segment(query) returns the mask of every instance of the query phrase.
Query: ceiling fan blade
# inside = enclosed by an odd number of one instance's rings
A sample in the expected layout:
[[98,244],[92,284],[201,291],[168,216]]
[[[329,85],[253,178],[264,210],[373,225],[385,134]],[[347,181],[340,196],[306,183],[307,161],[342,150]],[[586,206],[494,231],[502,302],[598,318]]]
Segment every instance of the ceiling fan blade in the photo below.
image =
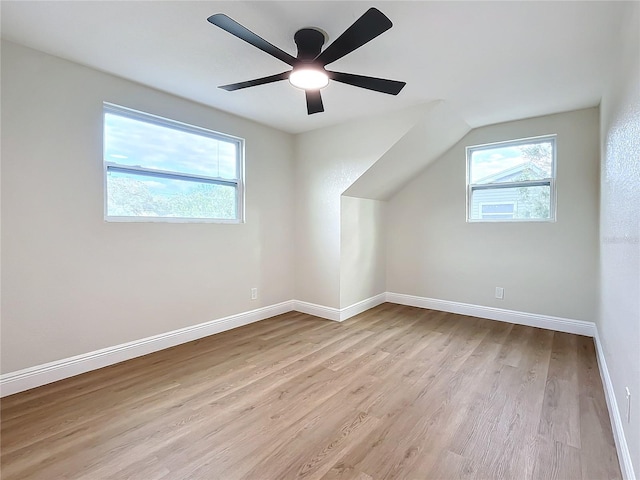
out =
[[320,90],[306,90],[305,93],[306,97],[308,114],[310,115],[315,113],[319,113],[324,111],[323,103],[322,100]]
[[296,58],[273,45],[226,15],[224,14],[217,14],[210,16],[207,20],[211,23],[219,27],[237,37],[282,61],[292,66],[297,62]]
[[341,35],[322,52],[315,60],[323,66],[333,62],[345,56],[373,39],[392,27],[392,22],[385,15],[373,7],[368,10]]
[[343,83],[387,94],[396,95],[401,91],[406,84],[405,82],[379,78],[339,72],[327,71],[330,79]]
[[229,91],[233,91],[245,88],[271,83],[282,80],[288,79],[291,71],[287,71],[279,74],[269,76],[251,80],[237,83],[220,86],[219,88]]

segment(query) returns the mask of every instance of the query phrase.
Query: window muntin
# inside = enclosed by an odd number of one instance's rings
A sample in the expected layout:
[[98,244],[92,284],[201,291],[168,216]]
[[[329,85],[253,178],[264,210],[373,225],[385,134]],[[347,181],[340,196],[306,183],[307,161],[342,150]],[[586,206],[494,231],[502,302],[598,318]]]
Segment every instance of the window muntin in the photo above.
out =
[[[555,135],[467,147],[467,221],[555,221],[555,163],[556,158]],[[513,204],[513,211],[491,212],[489,205],[506,205]]]
[[243,165],[243,140],[156,116],[105,103],[104,110],[105,219],[112,221],[200,221],[236,223],[242,221],[243,205],[242,169]]

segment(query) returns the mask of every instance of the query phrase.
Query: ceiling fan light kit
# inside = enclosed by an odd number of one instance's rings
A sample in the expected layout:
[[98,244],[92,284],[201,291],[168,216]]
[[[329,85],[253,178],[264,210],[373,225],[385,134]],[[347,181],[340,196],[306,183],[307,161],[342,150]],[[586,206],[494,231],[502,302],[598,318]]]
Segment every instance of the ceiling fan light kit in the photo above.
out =
[[209,17],[207,21],[291,66],[292,70],[252,80],[220,86],[224,90],[232,91],[287,79],[292,85],[305,91],[308,115],[324,111],[320,90],[328,85],[331,80],[366,89],[393,95],[397,95],[407,83],[404,82],[326,70],[325,66],[347,55],[386,31],[392,26],[391,21],[376,8],[370,8],[331,44],[322,50],[326,37],[322,30],[315,28],[305,28],[298,30],[294,36],[294,40],[298,48],[297,57],[294,57],[265,40],[224,14],[216,14]]
[[329,82],[329,77],[325,71],[312,67],[301,66],[293,69],[289,77],[289,82],[295,87],[306,90],[318,90],[327,86]]

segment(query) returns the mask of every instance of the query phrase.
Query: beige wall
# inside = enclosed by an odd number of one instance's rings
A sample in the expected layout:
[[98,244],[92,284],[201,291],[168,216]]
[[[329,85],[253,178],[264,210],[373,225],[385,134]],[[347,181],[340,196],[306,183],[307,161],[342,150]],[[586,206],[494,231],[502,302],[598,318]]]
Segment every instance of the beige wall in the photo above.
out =
[[386,251],[384,241],[384,217],[386,202],[374,200],[342,196],[341,203],[341,254],[340,277],[340,306],[343,308],[385,292],[386,288]]
[[[9,43],[2,43],[2,353],[2,372],[9,372],[269,305],[293,299],[293,136],[66,61]],[[102,111],[103,100],[246,138],[246,224],[104,223],[103,218]],[[250,301],[250,287],[259,287],[259,301]]]
[[[640,4],[630,2],[625,24],[620,31],[617,54],[611,67],[611,81],[601,103],[601,127],[602,161],[601,168],[600,271],[601,299],[598,327],[605,356],[622,420],[623,427],[636,474],[640,472],[640,185]],[[628,385],[631,392],[631,421],[627,422],[627,405],[625,389]]]
[[428,105],[415,107],[382,116],[347,123],[297,135],[295,141],[295,156],[296,160],[295,175],[296,198],[295,215],[296,234],[295,243],[296,299],[328,307],[339,308],[341,304],[340,296],[341,242],[341,194],[414,125],[420,120],[428,109]]
[[[598,168],[598,110],[594,108],[474,129],[452,148],[389,201],[387,213],[387,291],[430,298],[589,321],[595,321],[597,302]],[[557,223],[466,223],[465,146],[473,145],[557,133]],[[496,286],[505,288],[505,300],[494,299]]]

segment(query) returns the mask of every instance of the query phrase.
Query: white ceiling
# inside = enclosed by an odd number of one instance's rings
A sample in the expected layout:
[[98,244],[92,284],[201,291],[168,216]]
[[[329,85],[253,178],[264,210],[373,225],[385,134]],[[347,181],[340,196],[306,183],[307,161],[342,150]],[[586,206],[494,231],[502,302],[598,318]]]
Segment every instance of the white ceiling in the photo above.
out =
[[[391,2],[293,1],[224,2],[208,1],[1,1],[2,38],[83,64],[293,133],[311,130],[367,115],[377,114],[438,99],[447,100],[472,127],[597,105],[605,82],[612,41],[627,6],[622,2],[451,2],[395,1]],[[330,65],[329,69],[406,81],[407,87],[396,97],[333,82],[322,91],[326,112],[308,117],[303,93],[285,81],[232,92],[215,87],[286,71],[290,67],[205,21],[213,13],[224,13],[272,43],[295,56],[294,33],[301,27],[316,26],[328,33],[330,43],[371,6],[377,7],[393,21],[393,28],[354,52]]]

